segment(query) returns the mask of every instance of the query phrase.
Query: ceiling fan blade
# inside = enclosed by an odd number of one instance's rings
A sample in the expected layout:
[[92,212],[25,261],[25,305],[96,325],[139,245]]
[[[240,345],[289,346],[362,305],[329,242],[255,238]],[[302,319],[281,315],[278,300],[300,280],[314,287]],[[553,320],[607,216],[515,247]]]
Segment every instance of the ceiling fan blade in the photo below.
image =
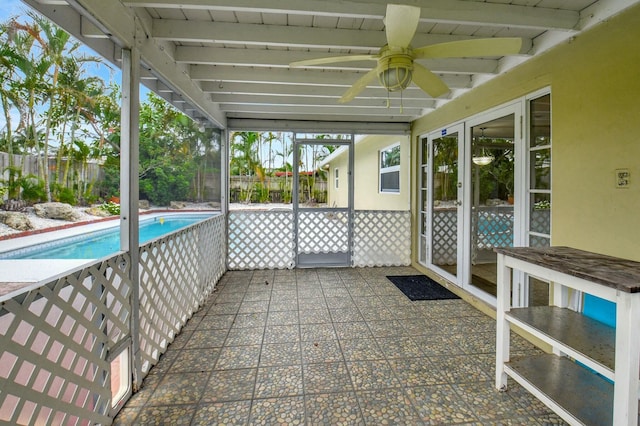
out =
[[511,38],[492,38],[468,40],[464,40],[442,43],[421,47],[413,50],[414,59],[439,58],[464,57],[491,56],[499,56],[510,55],[519,53],[522,46],[522,38],[513,37]]
[[412,78],[413,82],[425,92],[435,98],[440,96],[446,93],[450,90],[444,82],[435,74],[423,66],[414,62],[413,67],[413,73]]
[[291,67],[300,67],[318,65],[334,63],[347,62],[359,61],[372,60],[376,60],[380,57],[377,55],[343,55],[345,56],[327,57],[319,58],[292,62],[288,65]]
[[341,103],[346,103],[352,100],[361,92],[366,88],[368,84],[372,82],[376,77],[378,73],[378,66],[368,72],[354,83],[343,95],[338,102]]
[[387,6],[386,15],[384,19],[387,43],[392,48],[408,48],[416,32],[420,17],[421,9],[418,7],[404,5],[388,4]]

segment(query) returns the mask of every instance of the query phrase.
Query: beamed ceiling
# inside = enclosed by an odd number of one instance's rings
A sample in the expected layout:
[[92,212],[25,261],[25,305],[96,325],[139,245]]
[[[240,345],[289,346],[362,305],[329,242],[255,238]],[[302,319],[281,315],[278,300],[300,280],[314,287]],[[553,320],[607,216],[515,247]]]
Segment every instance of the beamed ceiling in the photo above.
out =
[[145,85],[191,116],[221,128],[243,126],[251,120],[261,124],[300,121],[338,123],[347,127],[352,123],[368,126],[374,131],[382,127],[399,128],[494,77],[561,43],[637,2],[629,0],[502,0],[488,1],[466,0],[407,0],[393,2],[421,7],[421,18],[411,46],[416,47],[450,41],[492,37],[521,37],[523,44],[519,54],[511,56],[420,60],[421,64],[440,76],[452,91],[435,99],[412,85],[401,93],[389,93],[375,80],[351,102],[339,105],[338,99],[360,77],[374,66],[375,62],[350,62],[290,69],[290,62],[322,57],[352,54],[376,54],[386,41],[383,20],[388,0],[183,0],[23,0],[29,5],[54,21],[116,65],[120,63],[120,48],[138,45],[143,63],[142,78]]

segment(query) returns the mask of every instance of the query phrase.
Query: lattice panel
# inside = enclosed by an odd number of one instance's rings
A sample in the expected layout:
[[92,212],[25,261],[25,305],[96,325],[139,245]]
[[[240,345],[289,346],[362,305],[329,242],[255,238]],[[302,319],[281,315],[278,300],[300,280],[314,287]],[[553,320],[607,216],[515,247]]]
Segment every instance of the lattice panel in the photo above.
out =
[[226,268],[226,245],[224,240],[225,236],[224,228],[226,224],[226,217],[221,215],[196,225],[196,232],[200,256],[199,257],[200,269],[201,291],[206,295],[210,294],[214,289],[215,285],[225,272]]
[[220,215],[193,226],[148,243],[140,248],[140,347],[142,354],[142,375],[144,376],[159,359],[176,335],[213,289],[217,280],[225,273],[224,236],[225,217]]
[[531,211],[530,218],[530,231],[549,235],[551,230],[550,209],[535,209]]
[[356,211],[354,219],[354,243],[353,266],[357,267],[374,266],[396,266],[411,265],[411,235],[410,212],[390,211]]
[[495,247],[509,247],[513,245],[513,237],[514,215],[513,208],[495,207],[485,207],[475,210],[472,216],[472,225],[474,232],[474,246],[478,249],[491,249]]
[[129,301],[132,288],[128,279],[129,259],[128,254],[121,254],[76,271],[42,286],[5,300],[0,305],[0,424],[111,424],[108,414],[111,400],[110,365],[106,359],[110,348],[127,336],[131,312]]
[[200,304],[203,297],[198,285],[199,260],[198,247],[193,228],[189,228],[159,239],[140,247],[140,346],[142,354],[142,371],[145,375],[157,361],[186,321]]
[[298,253],[304,253],[308,254],[345,252],[348,251],[348,212],[344,211],[306,211],[298,213]]
[[432,263],[438,265],[455,265],[457,262],[457,209],[437,209],[433,211],[432,219]]
[[228,223],[228,267],[233,270],[294,268],[293,212],[289,211],[266,212],[262,211],[244,211],[242,212],[230,212]]

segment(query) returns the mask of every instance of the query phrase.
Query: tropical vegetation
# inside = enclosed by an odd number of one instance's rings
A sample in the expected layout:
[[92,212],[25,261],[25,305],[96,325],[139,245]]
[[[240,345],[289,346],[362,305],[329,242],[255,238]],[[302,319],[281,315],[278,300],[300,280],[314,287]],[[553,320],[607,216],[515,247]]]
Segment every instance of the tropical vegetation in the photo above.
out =
[[[103,204],[118,198],[120,187],[120,86],[97,76],[92,68],[108,67],[59,27],[37,14],[29,14],[0,24],[0,199],[0,205],[15,205],[16,200],[26,205],[43,201],[60,201],[75,205]],[[155,205],[167,205],[173,200],[207,201],[220,199],[221,133],[195,122],[151,92],[140,106],[139,159],[140,197]],[[293,146],[291,133],[242,131],[230,134],[229,170],[238,202],[292,202]],[[326,180],[319,162],[336,148],[331,145],[311,144],[298,147],[301,202],[311,202],[326,199],[326,190],[317,185]],[[327,135],[313,135],[322,140]]]
[[[0,200],[21,200],[27,203],[56,200],[73,204],[89,204],[99,201],[107,201],[119,195],[120,163],[120,87],[89,73],[88,67],[101,63],[99,58],[88,55],[78,42],[54,24],[36,14],[30,14],[0,24],[0,154],[5,153],[6,163],[0,171]],[[202,201],[220,198],[206,185],[208,176],[220,174],[220,132],[203,127],[169,105],[156,95],[150,94],[141,106],[140,123],[140,196],[156,205],[166,205],[172,200],[187,200]],[[27,172],[26,163],[35,158],[34,172]]]

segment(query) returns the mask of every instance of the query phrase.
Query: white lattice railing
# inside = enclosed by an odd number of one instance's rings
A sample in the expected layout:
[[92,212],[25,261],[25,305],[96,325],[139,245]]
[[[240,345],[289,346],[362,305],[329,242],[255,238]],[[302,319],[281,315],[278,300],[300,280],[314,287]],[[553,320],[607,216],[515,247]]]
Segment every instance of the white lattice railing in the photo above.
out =
[[402,266],[411,264],[411,233],[410,212],[406,211],[356,211],[354,218],[354,239],[353,266],[357,267],[374,266]]
[[[228,265],[230,269],[241,270],[253,269],[292,268],[295,263],[293,224],[293,211],[236,211],[229,214]],[[390,266],[410,264],[410,213],[390,211],[355,211],[354,216],[354,225],[352,266]],[[303,253],[329,253],[348,250],[348,212],[320,210],[300,212],[299,226],[299,251]]]
[[[32,286],[18,295],[0,297],[0,424],[44,424],[87,425],[111,423],[112,397],[112,351],[131,345],[132,299],[129,253],[120,253],[110,258],[103,259],[49,282]],[[149,243],[140,248],[140,278],[141,284],[140,323],[145,325],[140,329],[139,343],[142,349],[142,371],[137,371],[137,377],[143,377],[189,317],[212,289],[225,270],[224,216],[220,215]]]
[[274,269],[294,268],[293,211],[234,211],[229,213],[228,226],[228,268],[235,270]]
[[142,360],[143,377],[157,361],[187,321],[203,302],[225,270],[224,233],[224,216],[220,216],[155,240],[142,246],[140,250],[140,345]]

